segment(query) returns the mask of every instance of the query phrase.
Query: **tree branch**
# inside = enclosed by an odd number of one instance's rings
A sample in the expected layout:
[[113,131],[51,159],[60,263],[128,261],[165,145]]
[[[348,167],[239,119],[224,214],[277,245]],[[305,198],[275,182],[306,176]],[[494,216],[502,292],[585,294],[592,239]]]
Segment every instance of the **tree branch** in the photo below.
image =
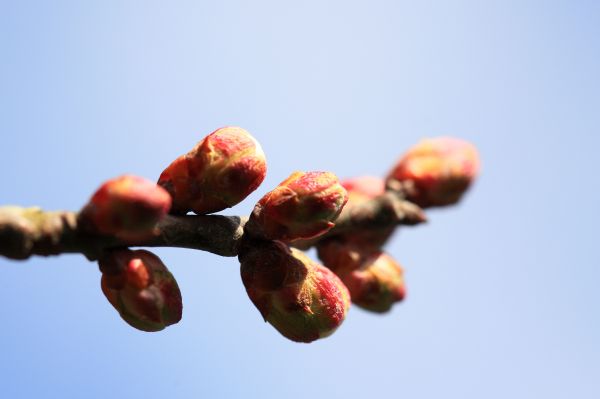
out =
[[[91,260],[99,259],[103,251],[115,248],[130,247],[177,247],[201,250],[228,257],[237,256],[247,218],[235,216],[207,215],[166,216],[158,224],[152,235],[136,239],[125,239],[91,232],[79,223],[76,212],[62,211],[46,212],[38,208],[26,208],[11,206],[0,207],[0,255],[13,259],[26,259],[33,255],[49,256],[64,253],[81,253]],[[303,246],[308,247],[324,238],[355,231],[383,229],[399,225],[413,225],[426,221],[425,216],[421,208],[403,199],[401,195],[393,192],[387,192],[379,197],[344,210],[336,222],[336,226],[326,234],[315,239],[304,242]]]
[[112,248],[141,246],[146,247],[178,247],[196,249],[210,252],[223,256],[236,256],[246,219],[235,216],[206,215],[192,216],[167,216],[160,221],[152,235],[137,239],[122,239],[112,236],[97,234],[87,231],[78,221],[76,213],[67,211],[45,212],[38,208],[0,207],[0,255],[14,259],[26,259],[33,255],[49,256],[64,253],[81,253],[91,260],[97,259],[104,251]]

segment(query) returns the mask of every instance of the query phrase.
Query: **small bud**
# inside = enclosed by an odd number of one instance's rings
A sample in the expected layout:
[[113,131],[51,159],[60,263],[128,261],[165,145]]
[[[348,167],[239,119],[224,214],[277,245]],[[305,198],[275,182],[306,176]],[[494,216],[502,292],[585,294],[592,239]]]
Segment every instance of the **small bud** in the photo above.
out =
[[406,292],[402,267],[383,251],[366,251],[361,248],[335,240],[330,240],[318,245],[318,254],[323,263],[339,276],[349,290],[353,303],[367,310],[379,313],[388,312],[393,304],[404,299]]
[[166,189],[173,199],[172,213],[183,214],[192,211],[198,214],[207,214],[217,212],[238,204],[259,186],[266,176],[266,162],[264,153],[259,143],[244,129],[237,127],[225,127],[216,130],[207,136],[194,147],[190,152],[176,159],[162,173],[159,179],[158,184]]
[[422,207],[443,206],[457,203],[468,188],[478,173],[479,167],[479,160],[476,148],[468,142],[459,139],[447,137],[440,137],[431,139],[424,139],[411,149],[402,157],[388,176],[388,181],[408,182],[412,186],[408,193],[408,199]]
[[101,286],[103,293],[124,320],[134,328],[144,331],[152,332],[161,330],[180,321],[182,316],[182,300],[180,290],[174,277],[158,257],[150,252],[143,250],[116,250],[108,253],[99,262],[102,273]]
[[168,213],[171,203],[171,199],[168,193],[162,188],[150,181],[140,177],[129,175],[125,175],[106,182],[96,191],[88,203],[81,212],[79,218],[90,229],[105,234],[114,234],[122,238],[128,238],[147,235],[152,232],[157,222]]
[[350,305],[350,299],[347,289],[337,276],[328,269],[311,260],[302,251],[291,248],[278,240],[258,243],[240,256],[242,281],[251,300],[261,313],[264,319],[290,340],[307,343],[331,335],[343,321]]
[[294,172],[273,190],[265,195],[256,205],[246,227],[250,234],[263,238],[291,242],[295,240],[312,238],[325,233],[334,226],[333,222],[340,213],[348,198],[346,190],[339,183],[338,179],[333,173],[325,172]]

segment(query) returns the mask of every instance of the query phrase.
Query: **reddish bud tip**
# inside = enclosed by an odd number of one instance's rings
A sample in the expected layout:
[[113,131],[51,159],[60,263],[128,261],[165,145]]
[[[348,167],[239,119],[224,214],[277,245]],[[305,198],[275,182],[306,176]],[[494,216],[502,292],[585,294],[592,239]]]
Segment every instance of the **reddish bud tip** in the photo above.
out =
[[143,250],[116,250],[108,253],[99,262],[100,268],[102,272],[101,287],[105,296],[126,322],[137,329],[150,332],[161,330],[180,321],[182,316],[182,300],[180,290],[174,277],[158,257],[150,252]]
[[294,172],[273,190],[265,195],[257,204],[254,209],[246,228],[251,234],[264,238],[289,242],[300,239],[306,239],[315,237],[325,233],[334,226],[333,221],[337,218],[348,199],[346,190],[342,187],[334,174],[327,172]]
[[244,129],[237,127],[225,127],[216,130],[207,136],[194,147],[188,154],[181,156],[174,161],[164,170],[159,179],[158,184],[166,189],[173,199],[172,213],[183,214],[192,211],[198,214],[206,214],[220,211],[238,204],[259,186],[266,176],[266,163],[265,156],[259,143]]
[[92,229],[104,234],[114,234],[124,238],[128,238],[146,235],[152,232],[157,222],[168,213],[171,205],[171,199],[168,193],[162,188],[150,181],[140,177],[129,175],[124,175],[117,178],[107,181],[96,191],[80,214],[80,219]]
[[478,173],[480,163],[476,148],[468,142],[459,139],[447,137],[440,137],[431,139],[424,139],[406,153],[398,162],[388,176],[388,180],[406,181],[412,183],[413,187],[408,194],[408,199],[422,207],[426,207],[450,205],[458,202],[463,194],[468,188]]
[[383,194],[385,191],[385,183],[382,178],[370,176],[362,176],[343,180],[341,183],[344,188],[348,191],[349,199],[350,203],[355,196],[358,200],[371,199]]
[[264,319],[290,340],[307,343],[331,335],[343,321],[350,305],[350,299],[347,289],[337,276],[325,267],[313,261],[302,252],[277,241],[272,241],[259,244],[240,256],[242,281],[251,300],[261,313]]
[[393,304],[404,299],[406,292],[402,267],[388,255],[381,251],[365,251],[357,247],[339,241],[331,240],[318,245],[318,254],[323,263],[339,276],[349,290],[353,303],[367,310],[380,313],[389,311]]

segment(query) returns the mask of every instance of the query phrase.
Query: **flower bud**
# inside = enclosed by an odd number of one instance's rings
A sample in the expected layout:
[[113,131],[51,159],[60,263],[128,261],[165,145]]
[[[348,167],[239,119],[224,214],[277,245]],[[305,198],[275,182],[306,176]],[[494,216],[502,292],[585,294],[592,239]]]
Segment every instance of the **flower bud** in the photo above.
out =
[[408,192],[408,199],[422,207],[443,206],[457,203],[468,188],[478,173],[479,167],[479,160],[476,148],[468,142],[459,139],[447,137],[439,137],[431,139],[424,139],[406,153],[398,162],[388,176],[388,181],[393,180],[410,183],[412,187]]
[[258,243],[240,256],[242,280],[249,297],[260,312],[264,319],[290,340],[308,343],[320,338],[326,337],[333,333],[343,321],[350,305],[350,299],[347,289],[337,276],[328,269],[311,260],[302,251],[291,248],[279,241],[268,241]]
[[379,313],[388,312],[393,304],[404,299],[406,293],[402,267],[383,251],[371,251],[336,240],[329,240],[318,245],[318,254],[323,263],[339,276],[348,288],[353,303],[367,310]]
[[462,196],[469,187],[479,172],[479,158],[476,147],[466,141],[450,137],[440,137],[436,138],[423,140],[409,150],[398,162],[388,176],[388,184],[397,181],[403,183],[408,199],[423,208],[429,207],[450,205],[459,201]]
[[101,286],[103,293],[120,315],[128,324],[137,329],[150,332],[161,330],[180,321],[182,316],[182,300],[180,290],[174,277],[158,257],[150,252],[143,250],[116,250],[108,253],[99,262],[102,273]]
[[159,179],[158,184],[166,189],[173,199],[172,213],[184,214],[191,210],[197,214],[207,214],[220,211],[238,204],[259,186],[265,178],[266,172],[266,163],[265,156],[259,143],[244,129],[237,127],[225,127],[216,130],[207,136],[194,147],[190,152],[176,159],[162,173]]
[[346,190],[340,185],[338,179],[333,173],[325,172],[294,172],[273,190],[265,195],[255,206],[246,228],[251,234],[263,238],[291,242],[295,240],[312,238],[325,233],[334,226],[333,222],[340,213],[348,198]]
[[79,217],[81,222],[89,229],[105,234],[114,234],[122,238],[128,238],[150,234],[157,222],[168,213],[171,203],[171,199],[168,193],[162,188],[150,181],[140,177],[129,175],[122,176],[105,182],[94,194],[81,212]]

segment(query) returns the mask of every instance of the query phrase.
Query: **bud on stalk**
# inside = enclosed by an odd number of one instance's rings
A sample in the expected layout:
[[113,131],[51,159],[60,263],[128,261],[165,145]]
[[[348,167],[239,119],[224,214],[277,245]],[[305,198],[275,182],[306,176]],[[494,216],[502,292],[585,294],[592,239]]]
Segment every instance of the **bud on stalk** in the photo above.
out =
[[409,150],[398,162],[388,176],[388,182],[395,180],[401,182],[407,182],[411,186],[407,193],[407,199],[422,207],[442,206],[454,204],[459,201],[461,197],[468,188],[478,173],[479,167],[479,160],[476,148],[468,142],[456,138],[446,137],[440,137],[423,140]]
[[353,303],[367,310],[379,313],[383,313],[389,311],[395,302],[403,301],[406,291],[402,268],[393,258],[381,251],[371,251],[336,240],[330,240],[319,244],[317,248],[319,257],[327,267],[337,274],[348,288]]
[[201,141],[187,154],[181,156],[171,163],[162,173],[159,179],[158,184],[166,189],[173,199],[172,213],[184,214],[191,210],[197,214],[207,214],[217,212],[235,205],[239,203],[258,187],[264,179],[266,174],[266,162],[264,153],[259,143],[244,129],[237,127],[225,127],[216,130],[207,136]]
[[165,190],[147,179],[131,175],[124,175],[105,182],[94,194],[80,213],[79,219],[87,228],[105,234],[113,234],[125,239],[138,237],[150,234],[158,221],[167,214],[171,205],[171,198]]
[[251,235],[265,239],[280,240],[288,243],[300,239],[308,239],[324,234],[335,225],[333,221],[337,218],[348,199],[347,192],[340,184],[336,176],[329,172],[294,172],[272,191],[263,196],[254,208],[246,228]]
[[101,286],[103,293],[124,320],[134,328],[144,331],[152,332],[161,330],[180,321],[182,316],[182,300],[180,290],[174,277],[158,257],[150,252],[143,250],[116,250],[107,253],[99,262],[102,273]]
[[328,269],[311,260],[301,251],[291,248],[279,241],[267,241],[257,243],[240,255],[242,281],[251,300],[260,312],[264,319],[290,340],[307,343],[331,335],[343,321],[350,305],[350,298],[347,289],[337,276]]

